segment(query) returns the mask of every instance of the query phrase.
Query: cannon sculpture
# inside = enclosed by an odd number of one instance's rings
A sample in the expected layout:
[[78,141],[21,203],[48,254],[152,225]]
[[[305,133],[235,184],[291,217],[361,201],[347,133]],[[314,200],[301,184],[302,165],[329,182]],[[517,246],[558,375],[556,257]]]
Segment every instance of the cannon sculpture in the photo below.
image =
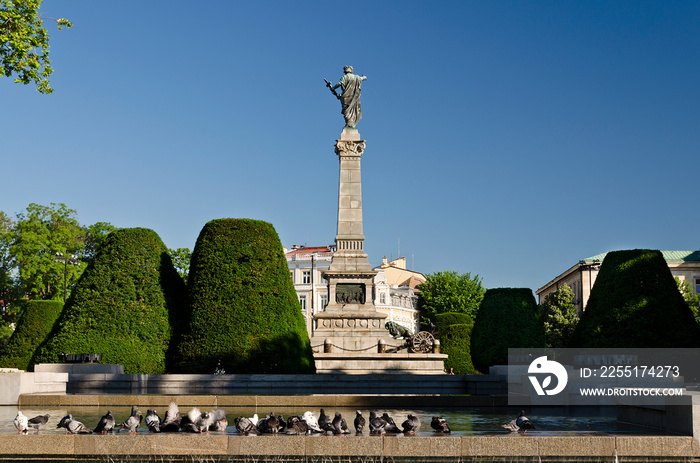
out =
[[413,335],[410,330],[403,326],[393,321],[389,321],[385,323],[385,327],[394,339],[404,339],[405,345],[401,348],[406,348],[413,353],[428,353],[432,352],[435,341],[434,336],[429,331],[421,331]]

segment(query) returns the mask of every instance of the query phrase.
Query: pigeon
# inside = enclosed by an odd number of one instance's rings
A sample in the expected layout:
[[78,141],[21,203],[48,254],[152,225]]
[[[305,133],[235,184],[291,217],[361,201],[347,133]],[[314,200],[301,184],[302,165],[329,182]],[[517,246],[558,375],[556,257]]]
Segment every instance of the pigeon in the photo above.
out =
[[43,426],[47,423],[50,416],[49,414],[44,414],[46,415],[40,415],[32,418],[28,420],[28,426],[37,429],[43,429]]
[[310,433],[320,433],[324,432],[320,427],[317,419],[311,411],[307,411],[302,415],[301,420],[305,422],[307,425]]
[[66,430],[67,434],[91,434],[92,432],[82,423],[73,419],[72,415],[68,414],[60,420],[61,421],[57,424],[57,428],[64,427]]
[[256,412],[250,419],[253,424],[257,426],[258,420],[259,422],[259,418]]
[[161,420],[159,416],[155,410],[148,409],[145,419],[145,423],[150,432],[157,433],[161,432],[160,425],[161,427]]
[[225,432],[228,425],[228,421],[227,420],[225,411],[221,409],[214,409],[210,414],[212,418],[213,423],[209,427],[209,431],[220,432]]
[[214,422],[213,418],[209,412],[202,412],[199,417],[195,418],[195,426],[200,433],[205,432],[209,432],[209,428]]
[[434,432],[450,433],[451,431],[447,422],[445,419],[439,416],[433,416],[431,423],[431,427],[436,431]]
[[523,433],[523,434],[527,432],[527,430],[531,429],[535,429],[535,427],[530,421],[525,414],[525,410],[521,410],[521,411],[519,415],[516,419],[516,424]]
[[132,406],[131,415],[123,423],[116,425],[118,432],[122,429],[127,429],[129,433],[137,433],[142,420],[142,414],[137,406]]
[[293,435],[305,435],[310,432],[307,423],[298,416],[290,416],[287,421],[287,429],[286,434]]
[[366,422],[366,421],[360,410],[356,410],[356,416],[354,420],[354,426],[357,434],[361,434],[363,432]]
[[28,430],[28,418],[24,415],[23,415],[21,411],[18,411],[14,421],[13,421],[18,433],[26,433]]
[[265,418],[258,421],[257,428],[260,433],[267,434],[277,434],[279,430],[279,424],[278,417],[275,416],[274,412],[273,412]]
[[406,434],[415,434],[420,428],[421,423],[419,418],[412,414],[408,414],[407,419],[402,423],[403,433]]
[[527,432],[527,430],[536,428],[534,426],[525,415],[524,409],[522,410],[519,416],[515,419],[505,424],[501,425],[503,428],[507,429],[512,432],[523,432],[523,434]]
[[332,420],[329,416],[325,414],[324,409],[320,409],[320,415],[318,419],[318,424],[321,429],[325,432],[328,433],[332,433],[333,431]]
[[181,418],[177,404],[173,400],[169,405],[168,409],[165,414],[165,416],[160,426],[161,432],[179,432],[181,423]]
[[350,432],[347,425],[346,420],[342,416],[340,412],[336,412],[332,423],[333,434],[335,435],[342,434],[346,434]]
[[255,434],[259,434],[256,426],[250,418],[244,417],[237,417],[234,421],[236,429],[239,433],[244,435]]
[[384,434],[387,423],[382,417],[378,417],[374,411],[371,410],[369,420],[370,434]]
[[387,424],[385,428],[384,428],[386,432],[395,433],[400,433],[402,432],[395,423],[393,419],[385,412],[382,416],[382,418]]
[[115,424],[115,419],[113,416],[111,411],[107,411],[105,415],[101,417],[98,423],[93,432],[102,434],[109,433],[113,432]]
[[200,433],[199,428],[196,423],[201,419],[202,414],[198,408],[194,407],[181,419],[181,429],[183,432],[196,433]]

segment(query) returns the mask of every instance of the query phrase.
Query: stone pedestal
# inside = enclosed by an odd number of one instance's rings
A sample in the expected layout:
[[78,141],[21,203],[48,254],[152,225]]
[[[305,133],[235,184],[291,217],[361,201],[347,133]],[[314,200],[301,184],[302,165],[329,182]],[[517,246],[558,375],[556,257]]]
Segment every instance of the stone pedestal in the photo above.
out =
[[375,350],[379,339],[392,340],[384,326],[386,315],[377,311],[373,301],[374,285],[373,280],[377,272],[372,269],[364,249],[363,221],[362,215],[361,158],[366,145],[356,129],[344,129],[340,139],[336,141],[335,151],[338,156],[340,165],[338,215],[336,247],[329,269],[323,274],[328,283],[329,302],[324,311],[315,314],[313,322],[312,346],[318,346],[329,340],[337,350],[348,352],[357,352]]

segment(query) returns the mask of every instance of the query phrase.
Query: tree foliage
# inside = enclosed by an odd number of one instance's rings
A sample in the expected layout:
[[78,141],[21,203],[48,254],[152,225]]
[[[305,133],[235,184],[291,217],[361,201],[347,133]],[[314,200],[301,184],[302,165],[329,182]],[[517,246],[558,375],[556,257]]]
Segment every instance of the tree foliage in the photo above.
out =
[[681,294],[660,250],[636,250],[616,251],[606,254],[584,312],[571,338],[569,347],[610,348],[665,348],[700,347],[700,327],[695,321],[692,312]]
[[472,361],[477,370],[487,373],[491,365],[504,365],[508,363],[508,348],[545,348],[544,326],[538,312],[537,305],[531,290],[527,288],[497,288],[487,290],[485,294],[477,315],[471,337],[471,349]]
[[245,219],[219,219],[208,222],[201,231],[193,251],[188,285],[191,311],[190,327],[179,347],[180,371],[191,373],[212,373],[220,358],[227,373],[313,373],[315,369],[309,338],[278,235],[271,224],[262,221]]
[[691,284],[686,280],[681,280],[677,277],[674,277],[678,288],[684,299],[693,313],[694,317],[697,319],[700,315],[700,295],[694,293]]
[[576,312],[574,301],[575,296],[571,288],[568,285],[564,284],[556,290],[548,294],[540,307],[545,329],[546,347],[555,348],[560,348],[567,347],[570,338],[577,324],[579,319]]
[[176,249],[168,249],[168,254],[169,254],[178,273],[183,279],[187,283],[192,253],[189,248],[178,248]]
[[[34,82],[41,93],[48,94],[52,92],[48,79],[53,71],[49,57],[49,35],[43,24],[43,19],[39,13],[42,0],[0,0],[0,76],[10,77],[15,74],[15,82],[26,84]],[[57,19],[48,18],[56,22],[59,30],[65,27],[72,27],[72,23],[64,18]]]
[[59,320],[58,326],[37,356],[36,362],[56,362],[60,353],[101,353],[103,363],[115,363],[123,365],[126,373],[138,374],[160,374],[166,372],[166,355],[171,346],[172,334],[187,320],[186,303],[186,289],[183,281],[177,274],[167,253],[167,249],[155,232],[142,228],[125,228],[111,233],[81,277]]
[[66,256],[81,256],[84,251],[84,231],[75,217],[76,211],[67,207],[63,204],[51,204],[51,206],[44,206],[33,203],[27,207],[26,213],[19,213],[14,225],[12,242],[9,247],[9,254],[17,269],[22,294],[26,294],[31,299],[61,299],[64,295],[64,283],[66,279],[71,286],[78,278],[84,269],[77,265],[66,265],[61,261],[56,261],[57,252]]
[[420,312],[423,325],[428,326],[435,323],[435,315],[442,313],[463,313],[468,315],[473,322],[486,289],[481,285],[481,278],[476,274],[473,278],[470,273],[462,274],[452,271],[440,271],[426,275],[426,281],[419,286],[420,293],[418,303],[418,307]]
[[[6,309],[15,301],[23,299],[54,299],[61,300],[67,296],[64,285],[68,294],[108,234],[116,229],[112,224],[101,222],[86,227],[79,224],[74,210],[61,203],[47,206],[32,203],[13,220],[0,210],[0,297],[3,305],[2,309]],[[66,257],[81,265],[66,264]]]

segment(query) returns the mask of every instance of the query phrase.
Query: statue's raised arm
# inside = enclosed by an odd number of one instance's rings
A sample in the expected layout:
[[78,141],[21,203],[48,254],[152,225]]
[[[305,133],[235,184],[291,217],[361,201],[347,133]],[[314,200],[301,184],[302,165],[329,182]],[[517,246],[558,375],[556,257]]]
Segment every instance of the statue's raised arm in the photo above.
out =
[[[361,117],[361,106],[360,102],[361,82],[368,79],[365,75],[360,76],[353,74],[353,66],[345,66],[343,76],[338,83],[334,86],[326,80],[327,86],[334,95],[341,101],[342,111],[346,123],[345,128],[355,128]],[[341,88],[341,95],[338,95],[335,90],[339,87]]]

